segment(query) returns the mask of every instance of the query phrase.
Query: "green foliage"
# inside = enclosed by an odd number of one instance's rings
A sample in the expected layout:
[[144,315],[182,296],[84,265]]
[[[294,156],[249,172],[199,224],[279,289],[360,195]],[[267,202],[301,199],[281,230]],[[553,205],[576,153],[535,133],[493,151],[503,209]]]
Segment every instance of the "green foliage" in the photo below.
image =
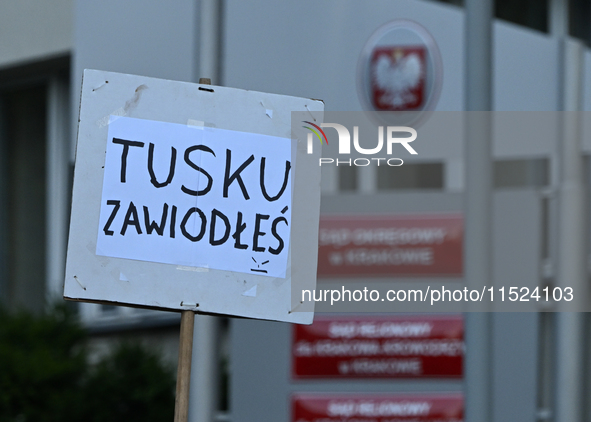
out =
[[23,312],[12,314],[0,309],[0,422],[56,422],[70,421],[99,422],[108,421],[143,422],[172,420],[174,409],[174,374],[172,370],[162,365],[157,355],[136,344],[122,344],[93,367],[87,365],[86,334],[66,306],[57,306],[45,316],[36,316]]
[[47,422],[68,420],[74,406],[80,402],[82,378],[86,370],[86,356],[82,345],[86,335],[74,319],[66,306],[60,306],[55,308],[46,316],[40,318],[22,311],[12,315],[0,309],[0,420],[24,422],[28,421]]
[[124,421],[152,422],[172,420],[174,413],[174,390],[175,380],[172,371],[162,365],[157,355],[146,350],[139,344],[123,343],[114,352],[109,359],[105,359],[97,365],[91,373],[86,385],[86,398],[87,412],[85,420],[91,422]]

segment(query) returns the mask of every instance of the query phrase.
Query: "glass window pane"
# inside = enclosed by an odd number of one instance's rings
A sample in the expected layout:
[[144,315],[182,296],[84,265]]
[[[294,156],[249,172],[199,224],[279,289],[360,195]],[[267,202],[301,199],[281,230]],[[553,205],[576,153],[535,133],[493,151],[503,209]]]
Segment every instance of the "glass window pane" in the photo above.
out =
[[418,163],[414,164],[406,163],[399,167],[389,166],[379,166],[377,175],[378,185],[378,190],[407,189],[443,189],[444,185],[444,163]]
[[2,228],[7,234],[5,242],[6,266],[3,276],[3,299],[12,307],[22,307],[32,310],[43,310],[45,303],[45,292],[46,192],[46,92],[44,85],[0,94],[2,98],[2,136],[0,140],[4,157],[3,175],[6,204],[4,208],[6,220],[1,222]]

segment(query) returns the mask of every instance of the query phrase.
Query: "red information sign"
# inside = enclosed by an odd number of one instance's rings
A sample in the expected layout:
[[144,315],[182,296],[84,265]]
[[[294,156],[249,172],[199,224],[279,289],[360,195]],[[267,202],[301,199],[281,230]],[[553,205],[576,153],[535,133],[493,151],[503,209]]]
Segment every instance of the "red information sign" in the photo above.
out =
[[463,375],[464,333],[462,316],[402,316],[317,318],[312,325],[294,325],[292,351],[293,360],[292,373],[294,378],[437,378],[445,377],[458,378]]
[[463,216],[453,215],[374,216],[320,216],[318,263],[318,276],[405,276],[461,276],[463,271],[462,251],[463,233]]
[[292,397],[292,422],[341,422],[345,421],[368,422],[402,422],[406,421],[453,422],[463,422],[464,406],[463,396],[459,393],[454,394],[414,394],[410,395],[402,394],[333,394],[329,395],[315,394],[297,394]]

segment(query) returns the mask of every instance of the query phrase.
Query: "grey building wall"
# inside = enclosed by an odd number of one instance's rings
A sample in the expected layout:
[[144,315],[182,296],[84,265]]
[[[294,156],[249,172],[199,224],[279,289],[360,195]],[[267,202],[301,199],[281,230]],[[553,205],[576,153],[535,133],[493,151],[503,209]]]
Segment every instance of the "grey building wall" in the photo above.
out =
[[133,0],[123,2],[114,0],[93,1],[77,0],[74,7],[73,48],[72,71],[71,76],[73,122],[77,122],[82,73],[84,69],[96,69],[183,81],[193,81],[196,73],[197,61],[199,0],[179,0],[172,3],[168,2]]
[[53,0],[49,1],[31,0],[10,0],[2,2],[0,16],[0,68],[29,63],[55,56],[68,55],[73,46],[73,10],[74,0]]
[[[425,1],[411,0],[364,2],[349,0],[279,2],[268,0],[249,1],[226,0],[223,24],[222,83],[228,86],[324,99],[331,110],[360,110],[356,89],[356,69],[358,54],[365,41],[378,26],[395,18],[414,19],[429,29],[438,41],[444,61],[444,83],[438,110],[461,110],[463,106],[463,14],[461,9]],[[174,2],[55,0],[48,2],[21,0],[3,3],[0,15],[0,69],[57,55],[72,54],[71,92],[73,129],[76,124],[82,69],[93,68],[187,81],[196,80],[199,50],[199,0],[179,0]],[[232,404],[235,420],[269,420],[269,414],[287,415],[288,393],[295,390],[372,391],[387,389],[461,389],[459,382],[411,383],[358,382],[345,384],[323,382],[291,385],[289,379],[289,327],[284,324],[255,321],[234,320],[232,324],[232,366],[234,381]],[[552,37],[502,22],[495,22],[495,110],[555,110],[558,106],[558,43]],[[532,420],[535,409],[536,359],[538,320],[535,314],[507,314],[496,316],[494,321],[495,365],[495,420]],[[584,108],[591,109],[591,54],[586,51]],[[532,142],[530,151],[538,151],[539,146]],[[514,151],[507,149],[503,155],[510,156]]]

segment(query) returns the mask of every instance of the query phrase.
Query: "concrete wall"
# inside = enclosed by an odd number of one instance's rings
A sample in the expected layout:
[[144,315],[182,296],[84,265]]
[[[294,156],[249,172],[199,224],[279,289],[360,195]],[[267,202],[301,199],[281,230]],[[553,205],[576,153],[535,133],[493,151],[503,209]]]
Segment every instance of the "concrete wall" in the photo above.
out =
[[0,7],[0,68],[37,61],[55,56],[69,54],[73,46],[73,10],[74,0],[5,0]]
[[271,0],[259,0],[246,2],[238,0],[227,0],[226,7],[224,38],[223,83],[228,86],[306,97],[319,98],[325,101],[327,111],[363,110],[357,95],[357,62],[363,46],[377,28],[394,19],[404,18],[413,20],[424,26],[436,39],[442,54],[444,79],[438,110],[461,110],[463,102],[463,15],[461,9],[434,2],[411,0],[362,2],[350,0],[279,2]]
[[79,0],[75,2],[73,33],[74,37],[71,81],[72,101],[72,121],[77,123],[82,74],[84,69],[94,69],[133,74],[182,81],[193,81],[197,64],[198,27],[197,23],[199,0],[179,0],[174,3],[136,0],[127,0],[123,2],[115,0],[90,1]]

